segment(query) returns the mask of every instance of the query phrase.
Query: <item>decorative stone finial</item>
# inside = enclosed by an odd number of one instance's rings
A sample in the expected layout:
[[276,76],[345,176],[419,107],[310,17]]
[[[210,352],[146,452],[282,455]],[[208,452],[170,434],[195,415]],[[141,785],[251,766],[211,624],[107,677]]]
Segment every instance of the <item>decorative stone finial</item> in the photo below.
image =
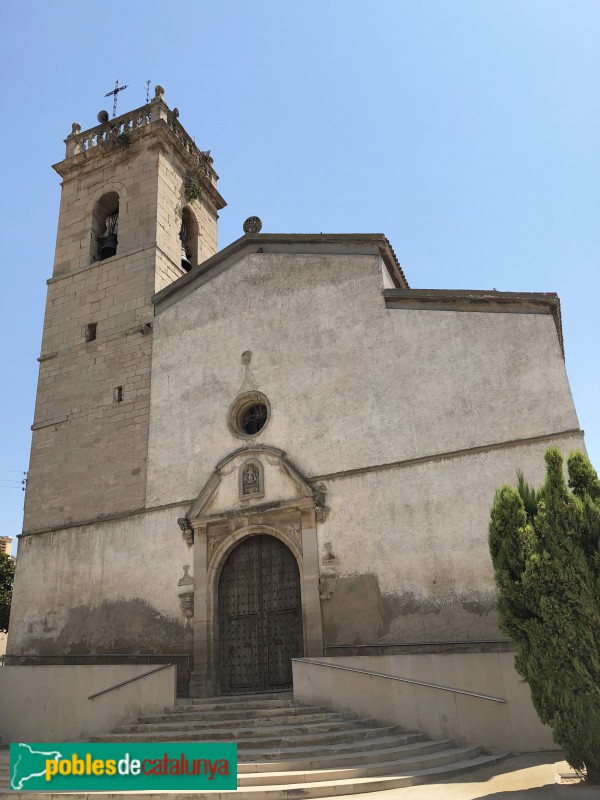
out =
[[243,230],[246,235],[252,233],[254,234],[259,233],[262,228],[262,222],[259,217],[253,216],[246,219],[243,225]]
[[109,119],[109,115],[107,111],[106,110],[102,110],[98,113],[97,118],[98,122],[102,123],[106,123]]
[[155,98],[158,99],[162,99],[164,95],[165,90],[163,89],[165,88],[160,85],[156,85],[155,88]]
[[183,577],[178,581],[178,586],[188,586],[193,585],[194,582],[192,577],[189,574],[190,565],[184,565],[183,567],[184,573]]
[[333,551],[331,542],[324,542],[324,554],[322,558],[322,564],[326,566],[335,566],[339,565],[339,560]]
[[81,125],[77,122],[73,122],[72,124],[72,128],[71,135],[75,135],[80,133],[81,131]]
[[172,112],[174,117],[177,118],[179,118],[180,114],[179,109],[176,107],[174,107]]
[[243,351],[241,358],[241,362],[244,368],[244,374],[243,381],[238,391],[238,395],[257,390],[258,386],[255,379],[250,370],[250,364],[252,356],[251,351]]

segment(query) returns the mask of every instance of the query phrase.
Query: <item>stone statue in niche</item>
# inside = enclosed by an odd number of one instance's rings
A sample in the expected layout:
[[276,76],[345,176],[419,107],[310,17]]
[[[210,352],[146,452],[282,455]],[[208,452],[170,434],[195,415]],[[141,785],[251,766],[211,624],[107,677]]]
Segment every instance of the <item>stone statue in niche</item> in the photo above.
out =
[[264,496],[264,475],[262,465],[258,459],[251,459],[244,462],[240,468],[239,491],[240,499],[256,498]]
[[249,464],[245,466],[242,477],[243,489],[243,494],[253,494],[259,492],[259,472],[255,464]]

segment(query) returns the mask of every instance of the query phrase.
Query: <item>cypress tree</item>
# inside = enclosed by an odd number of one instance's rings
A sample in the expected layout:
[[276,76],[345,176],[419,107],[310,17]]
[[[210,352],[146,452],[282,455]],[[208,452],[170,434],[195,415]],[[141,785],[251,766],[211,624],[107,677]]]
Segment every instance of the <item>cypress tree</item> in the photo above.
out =
[[564,480],[562,455],[557,448],[549,448],[545,455],[547,472],[543,486],[536,493],[519,474],[518,489],[505,485],[497,491],[491,511],[489,542],[498,593],[497,607],[500,627],[513,640],[517,651],[514,667],[529,685],[534,706],[541,720],[552,728],[554,740],[563,750],[569,763],[577,769],[586,769],[589,783],[600,784],[600,482],[588,459],[580,452],[571,453],[568,459],[569,485]]

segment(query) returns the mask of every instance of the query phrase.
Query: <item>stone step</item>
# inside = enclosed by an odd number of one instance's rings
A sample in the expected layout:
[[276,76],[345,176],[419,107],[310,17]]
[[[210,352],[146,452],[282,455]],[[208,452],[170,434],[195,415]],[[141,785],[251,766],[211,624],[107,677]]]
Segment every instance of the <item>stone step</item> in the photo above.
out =
[[[291,693],[266,694],[179,701],[164,713],[142,717],[138,723],[121,726],[109,734],[91,738],[96,742],[235,741],[238,746],[238,790],[234,792],[177,793],[178,800],[287,800],[367,793],[442,780],[499,760],[503,754],[482,755],[478,746],[457,746],[449,739],[429,740],[424,733],[407,731],[397,725],[387,725],[318,707],[305,707],[294,704]],[[10,792],[12,800],[69,800],[73,795],[19,792]],[[5,750],[0,757],[0,797],[8,794],[8,754]],[[94,800],[126,800],[126,794],[94,794]],[[136,794],[136,800],[163,800],[164,795],[156,792]]]
[[242,751],[261,749],[271,750],[306,744],[313,745],[313,750],[323,746],[336,745],[341,742],[354,742],[385,735],[402,734],[404,730],[399,726],[341,729],[337,726],[333,730],[302,732],[294,732],[294,729],[283,730],[279,733],[274,732],[269,737],[266,730],[255,731],[203,730],[201,739],[195,731],[169,730],[167,738],[162,732],[109,734],[91,737],[92,742],[128,742],[175,741],[235,741]]
[[300,771],[296,769],[278,772],[274,771],[239,774],[238,779],[238,787],[252,786],[285,785],[302,782],[335,781],[378,776],[417,771],[477,757],[482,749],[478,747],[450,748],[432,753],[415,755],[396,760],[377,763],[370,763],[351,767],[308,770]]
[[[272,699],[268,700],[254,701],[224,700],[221,698],[212,698],[212,700],[199,703],[188,699],[176,701],[175,710],[195,711],[200,710],[215,710],[219,711],[236,710],[252,710],[257,709],[280,708],[295,705],[291,697],[284,700],[279,700]],[[167,713],[173,710],[173,707],[166,707],[165,712]]]
[[[341,730],[354,724],[343,715],[322,715],[315,720],[305,721],[304,717],[299,720],[274,724],[265,719],[261,723],[253,722],[252,727],[246,727],[248,723],[239,722],[238,726],[232,725],[231,721],[226,721],[220,724],[213,721],[205,722],[200,720],[192,721],[177,720],[168,722],[128,725],[119,726],[114,729],[113,733],[148,733],[155,732],[167,734],[171,731],[185,731],[196,732],[206,740],[215,736],[238,740],[263,734],[277,735],[281,733],[287,735],[293,735],[313,732]],[[360,727],[374,727],[374,722],[370,725],[360,721]]]
[[[273,708],[250,710],[207,711],[203,710],[183,711],[179,709],[169,711],[162,714],[140,717],[139,722],[144,724],[149,723],[167,721],[173,719],[208,720],[212,719],[222,721],[231,720],[233,725],[240,721],[247,723],[251,721],[278,719],[282,717],[304,717],[317,714],[329,714],[336,713],[323,707],[307,706],[274,707]],[[346,714],[347,718],[352,718],[352,714]]]
[[346,714],[336,714],[329,711],[324,711],[319,714],[280,715],[275,717],[266,716],[251,720],[241,718],[222,720],[218,717],[205,718],[196,714],[164,714],[158,717],[144,717],[134,724],[130,725],[121,725],[114,729],[114,733],[128,733],[137,730],[153,730],[159,725],[165,729],[176,726],[187,729],[189,725],[200,730],[204,728],[211,728],[215,730],[219,728],[228,728],[235,730],[250,725],[254,728],[261,728],[285,725],[292,727],[299,725],[312,725],[321,722],[351,722],[355,719]]
[[[485,766],[505,758],[507,754],[495,754],[466,759],[420,770],[408,770],[388,775],[368,777],[306,782],[293,784],[289,783],[284,786],[260,786],[244,787],[235,793],[236,800],[255,800],[260,797],[269,800],[291,800],[295,798],[322,798],[332,796],[374,792],[448,779],[477,767]],[[234,797],[232,793],[219,793],[220,798]],[[205,800],[209,800],[208,793]]]
[[[252,786],[245,786],[236,791],[220,792],[203,792],[177,793],[177,800],[264,800],[291,800],[303,798],[323,798],[338,795],[347,795],[372,792],[446,780],[472,770],[492,764],[506,758],[507,754],[498,753],[490,755],[480,755],[476,757],[420,770],[407,770],[388,775],[295,783],[279,786],[270,785]],[[68,800],[72,797],[85,797],[81,795],[47,793],[10,792],[10,800]],[[131,795],[119,793],[94,793],[93,800],[129,800]],[[144,792],[135,794],[136,800],[164,800],[165,794],[156,792]]]
[[215,697],[178,698],[175,705],[192,705],[197,706],[210,705],[217,703],[220,705],[228,705],[242,703],[247,706],[274,702],[281,705],[289,701],[293,701],[293,692],[289,691],[282,692],[268,692],[262,693],[240,694],[222,695]]
[[345,767],[364,764],[376,764],[398,760],[418,754],[425,754],[448,749],[454,746],[453,740],[425,740],[422,735],[418,738],[413,735],[416,740],[406,744],[385,747],[381,749],[351,749],[328,755],[319,753],[310,755],[306,757],[299,756],[284,760],[278,760],[254,762],[239,762],[238,767],[238,774],[273,771],[305,771],[323,768]]
[[[298,743],[274,748],[266,748],[243,749],[238,746],[238,761],[243,762],[279,762],[290,759],[305,758],[312,759],[320,756],[323,752],[323,746],[314,746],[309,740],[300,745]],[[333,756],[350,753],[393,748],[418,741],[426,740],[427,736],[417,733],[404,735],[382,736],[357,741],[343,742],[335,741],[327,744],[327,753]]]

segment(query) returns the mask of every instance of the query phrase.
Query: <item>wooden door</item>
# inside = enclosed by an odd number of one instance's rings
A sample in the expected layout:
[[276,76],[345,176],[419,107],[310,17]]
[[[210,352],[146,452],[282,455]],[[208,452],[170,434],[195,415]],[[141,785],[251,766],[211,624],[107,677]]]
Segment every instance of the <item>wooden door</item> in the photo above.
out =
[[229,693],[276,690],[289,688],[292,683],[291,659],[302,655],[303,647],[300,581],[298,566],[292,552],[276,538],[264,534],[243,540],[230,554],[221,572],[218,591],[219,613],[220,675],[222,693]]

